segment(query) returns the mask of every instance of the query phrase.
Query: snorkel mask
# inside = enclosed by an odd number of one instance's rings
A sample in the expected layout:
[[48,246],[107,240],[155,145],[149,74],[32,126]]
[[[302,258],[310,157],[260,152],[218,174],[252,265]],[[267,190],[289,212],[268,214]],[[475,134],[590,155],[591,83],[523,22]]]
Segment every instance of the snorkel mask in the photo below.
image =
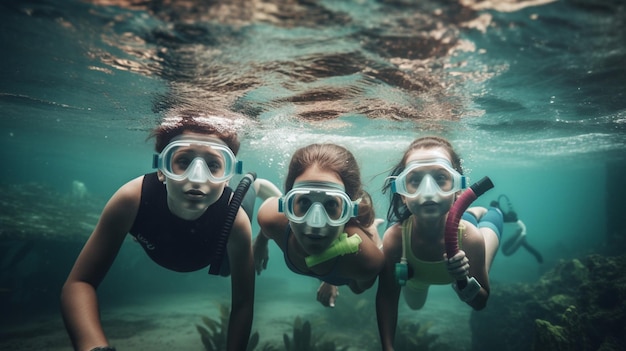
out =
[[[292,190],[279,199],[279,212],[283,212],[290,222],[298,224],[304,224],[313,228],[324,228],[328,226],[335,227],[342,226],[358,214],[358,203],[351,200],[349,196],[344,192],[344,187],[338,184],[330,182],[300,182],[295,184]],[[318,233],[319,235],[326,236],[329,234]]]
[[200,140],[186,139],[176,140],[167,145],[160,154],[154,155],[153,162],[153,168],[158,168],[166,177],[175,181],[187,180],[193,182],[204,183],[208,181],[215,183],[221,183],[227,181],[236,174],[241,174],[242,170],[242,163],[236,159],[234,154],[221,140],[210,138],[213,140]]
[[419,196],[433,196],[437,194],[444,196],[448,196],[466,188],[468,179],[453,168],[448,160],[441,158],[436,159],[413,161],[408,164],[402,173],[397,176],[393,177],[391,184],[391,190],[395,193],[411,198]]

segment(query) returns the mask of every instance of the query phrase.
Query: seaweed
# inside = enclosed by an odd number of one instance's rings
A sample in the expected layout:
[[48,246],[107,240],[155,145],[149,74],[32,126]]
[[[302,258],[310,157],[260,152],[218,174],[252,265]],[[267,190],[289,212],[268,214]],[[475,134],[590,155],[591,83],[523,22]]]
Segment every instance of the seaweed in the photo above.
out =
[[[212,319],[205,316],[201,317],[203,325],[196,325],[196,329],[200,334],[203,345],[207,351],[220,351],[226,349],[230,310],[227,305],[220,303],[219,308],[220,313],[219,320]],[[258,345],[260,337],[258,332],[254,332],[250,337],[246,351],[254,351]],[[276,349],[270,345],[265,344],[261,350],[264,351],[275,351]]]
[[[349,299],[342,300],[337,304],[335,308],[325,310],[323,319],[321,321],[326,328],[330,330],[331,336],[337,331],[343,332],[337,336],[344,339],[348,334],[349,342],[360,348],[365,349],[379,343],[376,314],[374,302],[375,298],[374,294],[366,297],[356,297]],[[349,336],[357,332],[360,337],[355,339]],[[372,331],[368,332],[363,333],[363,331]]]
[[196,327],[201,336],[201,339],[207,351],[217,351],[226,349],[227,332],[230,312],[228,307],[223,304],[219,304],[219,309],[220,313],[219,320],[215,320],[205,316],[202,317],[203,325],[196,325]]
[[311,324],[308,320],[303,322],[298,315],[294,320],[292,336],[291,340],[287,334],[283,334],[283,340],[286,351],[338,351],[336,350],[344,351],[348,349],[347,347],[338,348],[333,341],[323,340],[317,343],[312,336]]
[[546,273],[536,283],[526,283],[504,284],[496,282],[492,283],[488,309],[478,312],[471,312],[470,325],[472,332],[472,350],[479,350],[535,351],[550,350],[622,350],[626,340],[626,276],[623,272],[626,265],[626,255],[607,257],[595,254],[586,257],[563,260]]
[[437,343],[438,335],[428,333],[431,327],[431,323],[423,324],[403,321],[403,322],[399,323],[395,339],[395,350],[400,351],[431,351],[438,350],[439,348]]

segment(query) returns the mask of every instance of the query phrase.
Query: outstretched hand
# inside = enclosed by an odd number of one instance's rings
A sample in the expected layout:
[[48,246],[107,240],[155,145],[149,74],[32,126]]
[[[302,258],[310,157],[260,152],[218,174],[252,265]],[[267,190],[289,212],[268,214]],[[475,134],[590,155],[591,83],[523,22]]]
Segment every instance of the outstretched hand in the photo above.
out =
[[444,252],[444,258],[446,261],[446,266],[449,274],[456,280],[465,280],[469,275],[469,268],[470,270],[469,260],[463,250],[459,250],[452,258],[448,259],[446,254]]
[[336,299],[339,294],[337,286],[332,285],[325,282],[322,282],[320,286],[317,291],[317,299],[320,303],[326,307],[335,307],[335,303]]
[[255,266],[255,268],[257,275],[260,275],[262,270],[266,269],[269,259],[268,243],[267,240],[259,240],[259,237],[263,235],[262,233],[259,233],[253,244],[253,251]]

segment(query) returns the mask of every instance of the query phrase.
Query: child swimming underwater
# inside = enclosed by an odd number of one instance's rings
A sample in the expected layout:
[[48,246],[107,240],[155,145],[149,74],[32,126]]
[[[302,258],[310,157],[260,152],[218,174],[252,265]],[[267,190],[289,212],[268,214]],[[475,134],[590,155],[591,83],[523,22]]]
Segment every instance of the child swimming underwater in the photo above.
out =
[[[452,257],[446,257],[444,236],[447,217],[455,201],[465,186],[466,180],[462,174],[460,158],[447,140],[437,137],[423,137],[412,142],[388,179],[384,189],[392,191],[388,219],[392,224],[386,231],[383,238],[383,248],[385,256],[385,266],[380,274],[376,302],[379,330],[383,350],[392,350],[397,325],[399,296],[403,287],[406,302],[410,308],[416,310],[422,308],[426,300],[430,285],[449,284],[464,280],[467,284],[464,289],[452,284],[460,299],[476,310],[484,309],[489,295],[489,281],[488,272],[492,259],[497,251],[502,230],[502,213],[496,208],[482,209],[474,208],[467,212],[475,213],[477,226],[465,220],[461,221],[458,239],[460,250]],[[400,277],[395,273],[403,271],[404,266],[408,267],[408,277]]]
[[106,205],[96,227],[78,257],[62,289],[61,300],[64,321],[75,350],[113,350],[104,333],[100,320],[96,290],[111,266],[127,234],[131,234],[153,261],[167,269],[179,272],[192,272],[208,266],[217,267],[220,274],[231,277],[231,308],[226,345],[226,350],[245,350],[249,338],[253,314],[254,292],[254,264],[251,245],[251,223],[243,209],[235,207],[232,227],[227,234],[226,249],[221,260],[216,250],[220,232],[226,224],[234,191],[227,186],[229,180],[239,171],[240,163],[235,156],[239,148],[239,140],[230,120],[191,111],[184,111],[167,119],[154,130],[157,171],[135,178],[119,188]]
[[286,266],[295,273],[312,277],[322,281],[317,293],[317,299],[322,305],[334,307],[338,292],[337,286],[346,285],[355,293],[361,293],[372,286],[384,262],[384,257],[378,246],[379,238],[374,223],[374,213],[369,196],[362,188],[359,167],[353,155],[346,148],[333,144],[312,144],[299,149],[292,156],[285,184],[286,195],[270,198],[261,205],[257,216],[262,232],[256,239],[254,245],[258,272],[265,267],[268,239],[273,239],[283,252]]

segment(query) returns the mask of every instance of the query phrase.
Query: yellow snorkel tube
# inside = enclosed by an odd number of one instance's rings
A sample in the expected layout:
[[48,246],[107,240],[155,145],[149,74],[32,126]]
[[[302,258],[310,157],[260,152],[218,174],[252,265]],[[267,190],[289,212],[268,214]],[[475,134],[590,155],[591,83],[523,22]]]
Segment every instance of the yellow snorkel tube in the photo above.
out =
[[305,258],[306,264],[309,268],[336,257],[358,252],[360,244],[362,240],[360,236],[356,234],[348,237],[347,233],[341,233],[325,251],[319,254],[309,256]]

